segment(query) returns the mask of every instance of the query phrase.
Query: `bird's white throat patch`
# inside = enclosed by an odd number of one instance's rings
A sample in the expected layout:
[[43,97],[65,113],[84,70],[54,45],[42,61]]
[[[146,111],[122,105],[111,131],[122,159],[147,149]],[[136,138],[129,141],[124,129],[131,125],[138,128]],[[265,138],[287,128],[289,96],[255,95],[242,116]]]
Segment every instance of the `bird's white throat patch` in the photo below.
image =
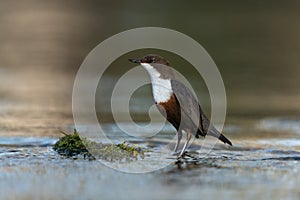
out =
[[161,75],[154,67],[147,63],[141,63],[141,64],[146,70],[150,76],[152,84],[152,89],[154,100],[158,103],[167,102],[170,98],[173,92],[171,85],[171,81],[168,79],[166,79],[160,78],[160,74]]

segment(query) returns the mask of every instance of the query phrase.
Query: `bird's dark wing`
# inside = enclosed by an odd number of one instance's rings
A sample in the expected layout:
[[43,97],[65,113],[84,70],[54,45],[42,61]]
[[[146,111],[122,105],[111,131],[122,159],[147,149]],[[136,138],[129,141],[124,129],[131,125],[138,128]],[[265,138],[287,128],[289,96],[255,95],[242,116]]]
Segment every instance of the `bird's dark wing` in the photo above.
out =
[[200,105],[195,97],[191,91],[182,83],[176,80],[172,80],[171,83],[173,91],[180,105],[183,119],[182,119],[181,123],[188,124],[187,120],[189,120],[193,125],[196,129],[196,134],[194,134],[198,139],[199,135],[203,136],[207,136],[205,135],[208,134],[215,137],[220,139],[221,141],[230,145],[232,145],[231,141],[229,140],[215,128],[213,124],[211,124],[209,120],[204,113]]
[[[172,80],[171,83],[173,91],[180,105],[182,114],[182,118],[183,118],[181,123],[187,124],[192,122],[196,129],[196,133],[194,134],[197,138],[198,134],[205,136],[206,132],[203,125],[203,118],[205,117],[199,104],[197,100],[191,91],[182,83],[176,80]],[[184,121],[187,120],[191,122]]]

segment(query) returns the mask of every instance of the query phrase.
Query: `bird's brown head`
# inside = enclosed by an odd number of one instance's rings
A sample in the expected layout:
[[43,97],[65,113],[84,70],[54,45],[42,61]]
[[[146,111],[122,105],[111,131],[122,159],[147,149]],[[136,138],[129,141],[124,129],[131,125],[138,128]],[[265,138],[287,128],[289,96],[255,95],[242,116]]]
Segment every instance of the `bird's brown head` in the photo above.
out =
[[129,59],[129,61],[136,63],[143,63],[154,64],[154,63],[170,66],[169,61],[162,57],[158,55],[152,54],[150,54],[145,56],[140,59]]
[[[140,59],[129,59],[129,61],[141,64],[149,73],[149,70],[147,70],[147,64],[156,69],[159,74],[160,74],[160,78],[167,79],[173,79],[175,76],[173,70],[171,69],[169,61],[162,57],[158,55],[152,54],[150,54],[145,56]],[[152,75],[151,73],[150,76]]]

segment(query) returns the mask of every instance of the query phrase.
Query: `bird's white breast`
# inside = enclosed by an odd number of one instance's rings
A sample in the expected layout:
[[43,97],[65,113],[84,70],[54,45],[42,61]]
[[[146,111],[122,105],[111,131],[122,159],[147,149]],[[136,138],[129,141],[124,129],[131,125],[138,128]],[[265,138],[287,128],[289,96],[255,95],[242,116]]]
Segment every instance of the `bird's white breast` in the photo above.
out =
[[171,81],[168,79],[166,79],[160,78],[160,74],[154,67],[147,63],[141,63],[141,64],[147,71],[150,76],[152,84],[152,89],[154,100],[158,103],[167,102],[170,98],[173,92],[172,90]]

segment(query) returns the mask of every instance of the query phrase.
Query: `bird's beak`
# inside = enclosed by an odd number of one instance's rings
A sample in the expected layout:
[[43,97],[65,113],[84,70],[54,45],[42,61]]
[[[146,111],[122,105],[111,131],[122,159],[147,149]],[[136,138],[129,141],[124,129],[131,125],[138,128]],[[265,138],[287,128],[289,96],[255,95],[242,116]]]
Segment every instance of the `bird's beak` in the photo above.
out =
[[141,63],[141,60],[139,59],[127,59],[131,62],[136,63]]

